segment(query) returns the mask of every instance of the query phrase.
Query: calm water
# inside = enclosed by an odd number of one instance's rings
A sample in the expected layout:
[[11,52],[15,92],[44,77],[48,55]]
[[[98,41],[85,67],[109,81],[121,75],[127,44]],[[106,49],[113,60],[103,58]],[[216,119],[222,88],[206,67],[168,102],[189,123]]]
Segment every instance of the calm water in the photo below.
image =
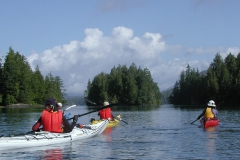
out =
[[[150,109],[142,108],[138,112],[135,106],[130,109],[117,107],[113,108],[113,114],[122,114],[122,119],[129,123],[128,124],[122,123],[118,126],[104,131],[101,135],[88,139],[60,145],[55,145],[43,147],[4,151],[0,152],[0,159],[37,159],[114,159],[190,159],[239,159],[240,155],[240,110],[219,110],[219,117],[221,121],[219,126],[205,130],[199,127],[200,123],[197,120],[193,125],[189,123],[194,121],[201,112],[203,108],[186,108],[174,107],[170,105],[163,105],[159,107]],[[39,117],[42,109],[9,109],[7,110],[0,110],[0,135],[16,134],[22,132],[30,131],[33,124]],[[69,110],[65,113],[71,113],[71,115],[89,112],[85,106],[78,106]],[[79,118],[78,122],[84,124],[88,124],[91,118],[97,118],[97,112]]]

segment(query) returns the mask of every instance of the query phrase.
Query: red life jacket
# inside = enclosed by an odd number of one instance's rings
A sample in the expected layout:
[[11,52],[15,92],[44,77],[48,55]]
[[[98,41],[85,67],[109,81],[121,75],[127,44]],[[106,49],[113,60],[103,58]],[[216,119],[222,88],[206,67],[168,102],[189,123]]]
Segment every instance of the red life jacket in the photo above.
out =
[[99,111],[100,120],[101,119],[106,119],[110,118],[111,121],[112,119],[111,109],[110,108],[106,108]]
[[50,112],[46,110],[45,109],[42,113],[41,120],[43,128],[43,131],[46,131],[59,133],[63,132],[62,127],[61,129],[62,122],[63,124],[62,119],[62,112]]

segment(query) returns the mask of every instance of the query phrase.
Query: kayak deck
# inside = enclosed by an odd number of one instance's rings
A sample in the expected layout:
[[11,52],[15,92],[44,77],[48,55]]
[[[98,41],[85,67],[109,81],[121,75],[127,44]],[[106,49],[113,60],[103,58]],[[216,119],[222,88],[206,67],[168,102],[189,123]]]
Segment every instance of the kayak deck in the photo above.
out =
[[201,125],[205,128],[211,127],[218,126],[220,121],[218,118],[210,119],[212,118],[205,119],[207,118],[204,118],[200,120]]
[[[113,127],[119,124],[120,122],[121,121],[117,120],[121,118],[121,115],[118,115],[117,118],[112,119],[114,120],[110,120],[106,128],[111,127]],[[100,120],[91,119],[91,124],[97,124],[103,121],[103,120],[104,119]]]
[[39,132],[35,132],[23,135],[17,136],[4,137],[0,137],[0,150],[6,150],[11,149],[24,148],[40,146],[44,146],[53,144],[57,144],[67,142],[75,141],[84,139],[92,137],[102,133],[107,126],[109,122],[109,120],[105,120],[100,123],[92,125],[86,125],[82,128],[76,127],[71,131],[73,132],[65,133],[55,133],[43,131]]

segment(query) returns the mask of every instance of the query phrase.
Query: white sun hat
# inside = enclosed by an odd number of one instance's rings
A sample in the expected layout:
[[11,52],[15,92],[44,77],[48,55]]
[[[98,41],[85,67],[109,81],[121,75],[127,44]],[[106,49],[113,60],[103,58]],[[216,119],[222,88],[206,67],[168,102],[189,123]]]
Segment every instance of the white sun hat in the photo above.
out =
[[108,102],[104,102],[103,105],[104,106],[108,106],[110,104]]

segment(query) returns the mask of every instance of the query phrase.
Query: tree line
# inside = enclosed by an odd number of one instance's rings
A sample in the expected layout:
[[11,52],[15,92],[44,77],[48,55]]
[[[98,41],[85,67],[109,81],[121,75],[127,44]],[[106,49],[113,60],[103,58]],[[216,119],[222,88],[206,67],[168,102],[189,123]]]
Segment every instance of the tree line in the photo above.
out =
[[[85,90],[85,97],[101,105],[105,100],[111,103],[115,103],[125,105],[157,105],[161,103],[161,97],[160,90],[157,84],[153,80],[150,71],[146,68],[143,69],[139,68],[133,63],[129,68],[125,65],[118,65],[118,67],[113,67],[110,72],[110,74],[102,72],[95,76],[92,81],[88,80],[87,90]],[[86,103],[90,106],[91,104]]]
[[66,103],[65,98],[64,100],[65,92],[63,82],[59,76],[53,76],[50,72],[44,77],[41,73],[38,66],[36,66],[35,71],[32,70],[28,62],[26,57],[18,52],[14,52],[14,50],[10,47],[3,64],[2,59],[0,59],[0,104],[6,106],[12,104],[18,104],[16,103],[25,104],[42,104],[47,98],[51,97],[55,98],[58,102]]
[[224,102],[228,104],[239,104],[240,102],[239,95],[240,97],[240,52],[236,57],[230,53],[229,53],[224,60],[218,52],[213,60],[213,61],[205,72],[200,73],[197,69],[191,68],[188,64],[186,71],[181,72],[179,80],[177,80],[172,91],[172,93],[168,98],[169,102],[176,105],[196,105],[196,104],[200,105],[205,104],[205,106],[210,99],[214,100],[216,104],[221,103],[219,102]]

